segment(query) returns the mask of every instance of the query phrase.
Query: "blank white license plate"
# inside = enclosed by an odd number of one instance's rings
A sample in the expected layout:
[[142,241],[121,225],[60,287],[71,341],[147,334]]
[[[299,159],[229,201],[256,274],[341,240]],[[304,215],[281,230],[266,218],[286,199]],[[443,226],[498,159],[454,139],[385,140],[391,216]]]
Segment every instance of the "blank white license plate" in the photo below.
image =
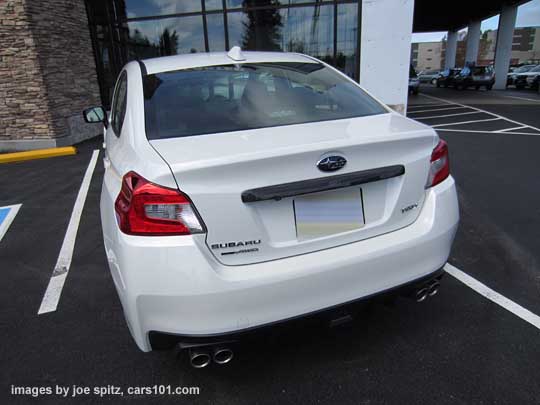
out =
[[334,190],[295,197],[293,201],[296,225],[297,239],[302,240],[317,238],[350,231],[358,229],[364,226],[365,222],[362,203],[362,192],[360,188],[348,189],[344,189]]

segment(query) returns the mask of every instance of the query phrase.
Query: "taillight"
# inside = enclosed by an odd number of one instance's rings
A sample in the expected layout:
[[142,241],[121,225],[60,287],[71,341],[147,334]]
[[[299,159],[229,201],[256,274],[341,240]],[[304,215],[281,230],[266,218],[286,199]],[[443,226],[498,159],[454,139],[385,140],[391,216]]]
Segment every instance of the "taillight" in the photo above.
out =
[[448,150],[447,144],[444,140],[440,140],[436,147],[434,149],[432,153],[430,162],[430,167],[426,188],[434,186],[440,183],[448,177],[450,173]]
[[134,172],[129,172],[123,177],[121,190],[115,202],[115,209],[120,229],[126,234],[135,235],[159,236],[168,235],[186,235],[204,232],[204,228],[189,198],[177,190],[157,185],[150,182]]

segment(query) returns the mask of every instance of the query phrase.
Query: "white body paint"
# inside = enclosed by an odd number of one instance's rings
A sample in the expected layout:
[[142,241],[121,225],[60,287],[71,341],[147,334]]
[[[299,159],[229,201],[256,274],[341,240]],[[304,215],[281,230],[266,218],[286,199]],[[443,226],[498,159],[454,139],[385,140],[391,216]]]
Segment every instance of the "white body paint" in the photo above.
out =
[[[124,68],[127,74],[127,109],[120,136],[116,136],[109,127],[105,135],[106,159],[101,201],[101,213],[105,248],[112,276],[131,332],[141,350],[151,350],[148,334],[153,331],[182,335],[213,335],[238,331],[292,318],[381,292],[431,274],[446,264],[459,219],[459,213],[455,185],[452,176],[432,188],[425,189],[431,153],[439,139],[433,129],[390,111],[373,116],[148,141],[145,130],[141,67],[133,61]],[[329,176],[316,169],[316,162],[326,153],[336,151],[346,156],[349,163],[337,175],[400,164],[405,166],[405,175],[362,185],[366,206],[366,225],[360,229],[306,241],[296,238],[291,198],[246,204],[239,198],[244,190]],[[122,178],[128,171],[134,171],[153,183],[181,190],[189,196],[208,229],[207,234],[156,237],[127,235],[119,230],[114,204],[120,190]],[[224,53],[167,57],[143,61],[148,73],[233,63]],[[210,248],[212,243],[261,239],[258,252],[247,255],[221,256]],[[247,62],[291,62],[314,63],[313,59],[302,55],[244,52]],[[415,208],[401,212],[413,204]]]

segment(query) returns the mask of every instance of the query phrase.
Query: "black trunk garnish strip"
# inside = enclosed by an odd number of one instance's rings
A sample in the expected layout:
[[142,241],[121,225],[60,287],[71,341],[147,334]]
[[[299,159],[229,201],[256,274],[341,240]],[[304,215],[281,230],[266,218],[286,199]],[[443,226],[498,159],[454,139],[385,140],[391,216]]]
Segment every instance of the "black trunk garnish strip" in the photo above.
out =
[[279,200],[283,198],[312,193],[331,190],[359,185],[382,180],[400,176],[405,173],[405,167],[402,165],[396,165],[332,176],[282,184],[247,190],[241,193],[242,202],[247,203],[268,200]]

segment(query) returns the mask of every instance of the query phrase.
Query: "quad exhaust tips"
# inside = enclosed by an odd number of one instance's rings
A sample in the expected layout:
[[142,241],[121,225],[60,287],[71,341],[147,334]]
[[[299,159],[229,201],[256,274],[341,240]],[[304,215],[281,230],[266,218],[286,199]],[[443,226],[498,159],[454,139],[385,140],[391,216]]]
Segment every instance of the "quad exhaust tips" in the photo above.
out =
[[428,297],[431,297],[437,294],[439,290],[440,286],[440,284],[437,280],[433,280],[419,288],[415,293],[415,299],[417,302],[421,302],[425,301]]
[[425,301],[428,296],[428,288],[424,287],[416,291],[415,296],[415,298],[417,302],[421,302]]
[[211,361],[212,360],[210,355],[207,351],[198,349],[190,349],[189,354],[190,362],[193,368],[203,368],[209,365]]
[[226,347],[215,347],[213,353],[213,359],[215,363],[220,364],[224,364],[228,363],[232,360],[233,356],[233,351],[230,349]]
[[433,281],[430,285],[428,289],[428,296],[432,297],[433,296],[437,294],[439,290],[440,284],[438,281]]
[[191,366],[195,368],[203,368],[209,365],[213,360],[216,364],[220,364],[220,365],[229,363],[233,359],[234,353],[230,348],[222,346],[217,346],[212,348],[207,349],[203,347],[196,348],[189,348],[189,357]]

